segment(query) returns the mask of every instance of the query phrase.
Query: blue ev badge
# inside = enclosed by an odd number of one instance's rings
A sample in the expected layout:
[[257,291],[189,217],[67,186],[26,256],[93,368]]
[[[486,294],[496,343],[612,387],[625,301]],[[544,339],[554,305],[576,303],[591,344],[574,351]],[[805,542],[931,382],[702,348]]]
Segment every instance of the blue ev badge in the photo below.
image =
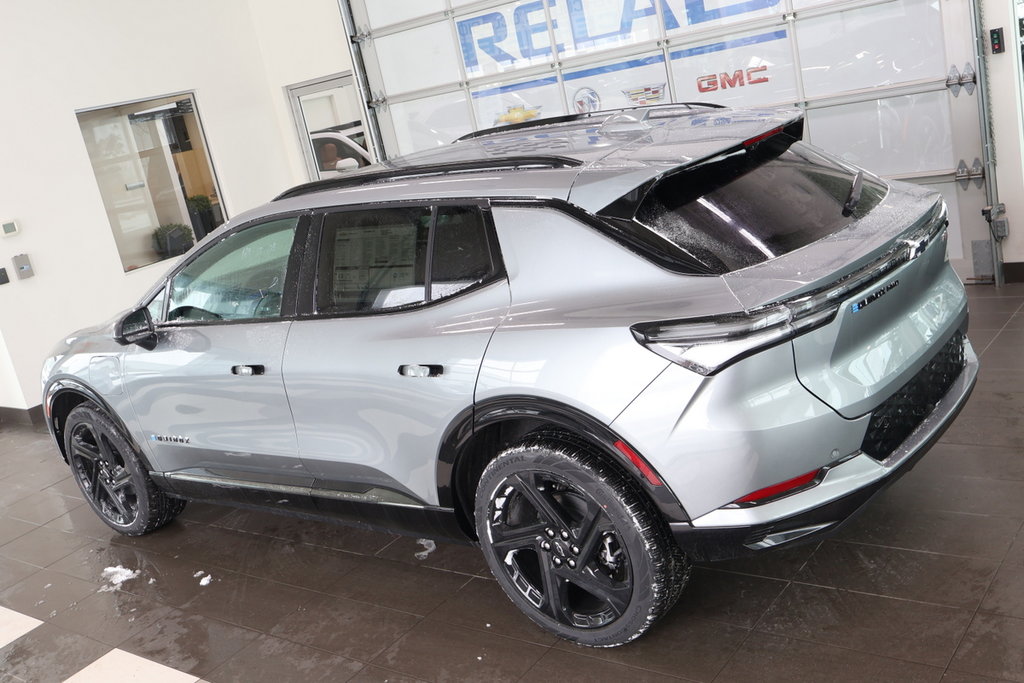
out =
[[877,300],[893,289],[899,286],[900,281],[897,279],[870,294],[859,302],[852,304],[851,309],[853,313],[856,313]]

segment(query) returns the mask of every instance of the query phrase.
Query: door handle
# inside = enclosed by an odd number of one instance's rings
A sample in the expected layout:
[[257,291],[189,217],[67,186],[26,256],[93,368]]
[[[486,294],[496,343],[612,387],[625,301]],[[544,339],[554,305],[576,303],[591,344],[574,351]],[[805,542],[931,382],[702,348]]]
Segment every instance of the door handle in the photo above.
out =
[[261,375],[265,374],[265,365],[236,365],[231,368],[232,374],[240,376],[246,376]]
[[443,375],[443,365],[404,364],[399,366],[398,370],[399,374],[405,377],[433,377]]

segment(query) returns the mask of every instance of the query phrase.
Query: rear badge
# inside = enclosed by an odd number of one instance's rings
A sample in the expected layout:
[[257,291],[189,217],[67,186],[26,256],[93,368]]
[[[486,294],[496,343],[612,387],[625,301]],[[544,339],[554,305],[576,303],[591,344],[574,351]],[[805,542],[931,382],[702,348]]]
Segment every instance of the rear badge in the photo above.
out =
[[884,287],[875,291],[857,303],[852,304],[851,309],[853,313],[857,313],[862,309],[879,299],[891,290],[899,286],[900,282],[898,279],[889,283]]

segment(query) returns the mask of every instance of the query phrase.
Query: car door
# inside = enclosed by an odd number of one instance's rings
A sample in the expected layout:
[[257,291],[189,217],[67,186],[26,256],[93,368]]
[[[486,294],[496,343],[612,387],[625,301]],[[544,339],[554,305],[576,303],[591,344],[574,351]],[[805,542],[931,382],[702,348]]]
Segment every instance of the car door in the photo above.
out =
[[294,308],[294,279],[310,218],[294,215],[259,222],[234,231],[191,258],[170,277],[164,291],[148,306],[156,321],[158,341],[152,351],[136,346],[125,357],[124,368],[126,387],[145,437],[152,463],[178,491],[194,493],[192,485],[218,484],[255,490],[288,487],[308,487],[312,479],[298,457],[294,426],[282,379],[282,358]]
[[443,433],[459,414],[472,409],[477,372],[492,333],[508,309],[510,296],[488,210],[482,206],[405,206],[327,212],[322,219],[315,294],[310,317],[293,322],[284,360],[285,380],[295,417],[299,451],[306,466],[317,477],[318,505],[329,506],[331,498],[351,501],[436,505],[436,460]]

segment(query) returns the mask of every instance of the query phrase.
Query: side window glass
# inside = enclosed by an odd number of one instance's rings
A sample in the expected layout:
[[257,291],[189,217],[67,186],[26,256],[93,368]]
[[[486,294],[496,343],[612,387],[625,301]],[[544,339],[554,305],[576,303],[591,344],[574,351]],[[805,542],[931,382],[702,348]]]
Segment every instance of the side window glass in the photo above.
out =
[[434,249],[432,262],[431,299],[435,300],[452,295],[486,279],[493,271],[482,212],[477,207],[439,207],[433,244]]
[[152,320],[159,323],[162,319],[163,307],[166,291],[166,285],[160,289],[160,290],[154,297],[147,306]]
[[284,283],[298,219],[293,217],[254,226],[234,234],[202,253],[180,271],[171,282],[167,320],[236,320],[280,317]]
[[325,217],[320,260],[317,303],[320,312],[345,313],[389,310],[425,302],[426,262],[431,211],[429,207],[415,207],[346,212],[330,214]]

